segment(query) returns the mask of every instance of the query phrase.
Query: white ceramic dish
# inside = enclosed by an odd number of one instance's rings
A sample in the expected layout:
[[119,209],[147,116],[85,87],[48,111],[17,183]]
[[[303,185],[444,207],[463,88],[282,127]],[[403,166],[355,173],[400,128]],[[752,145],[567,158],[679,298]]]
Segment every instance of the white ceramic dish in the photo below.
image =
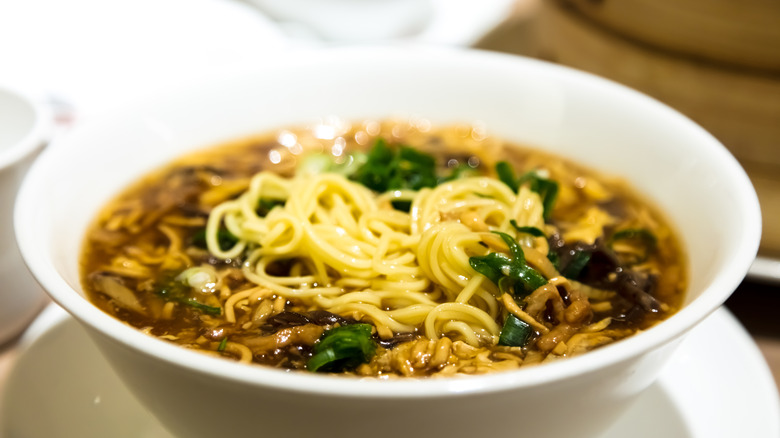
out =
[[0,308],[0,345],[19,334],[41,309],[46,296],[26,269],[17,245],[13,229],[13,209],[18,188],[28,168],[42,148],[46,145],[52,133],[53,121],[51,112],[40,97],[29,91],[16,86],[0,83],[0,300],[3,304]]
[[[741,325],[725,310],[719,310],[692,331],[662,371],[658,379],[601,438],[655,438],[659,437],[692,438],[711,438],[745,436],[757,438],[774,438],[780,435],[780,404],[775,384],[759,351]],[[84,438],[168,438],[172,436],[160,424],[126,389],[78,323],[54,304],[42,315],[22,341],[22,353],[11,372],[9,382],[0,400],[0,436],[36,438],[53,437],[67,430],[69,435]],[[719,345],[720,341],[729,343],[731,361],[722,361]]]
[[[170,431],[183,436],[237,435],[262,428],[268,434],[288,434],[292,425],[301,436],[331,431],[341,436],[394,437],[491,433],[493,437],[514,436],[519,428],[533,436],[597,436],[618,418],[622,410],[655,381],[656,376],[685,333],[719,307],[742,280],[756,253],[760,236],[760,214],[756,196],[745,173],[730,154],[714,138],[675,111],[629,89],[586,74],[542,62],[491,53],[408,47],[358,47],[317,52],[274,60],[275,68],[236,72],[137,103],[77,129],[62,142],[53,144],[33,167],[21,191],[15,217],[19,239],[26,262],[53,298],[80,321],[133,393]],[[334,115],[347,119],[384,118],[401,113],[423,115],[434,123],[482,120],[492,135],[549,149],[606,172],[624,176],[668,214],[678,228],[690,258],[691,278],[687,305],[673,317],[637,336],[573,359],[524,370],[469,378],[385,381],[338,378],[247,366],[202,355],[149,337],[99,311],[79,294],[78,255],[83,233],[94,214],[113,194],[148,170],[186,151],[253,133]],[[560,411],[573,415],[572,421],[559,421]],[[447,422],[431,421],[432,415],[447,417]],[[199,414],[207,399],[209,416]],[[490,422],[473,421],[490,416]]]

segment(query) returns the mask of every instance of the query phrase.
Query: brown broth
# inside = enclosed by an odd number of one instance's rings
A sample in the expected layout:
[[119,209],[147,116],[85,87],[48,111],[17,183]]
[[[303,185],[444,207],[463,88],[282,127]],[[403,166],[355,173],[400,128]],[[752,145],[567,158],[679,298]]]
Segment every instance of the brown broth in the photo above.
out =
[[[527,347],[471,345],[456,339],[429,340],[419,328],[409,333],[393,333],[393,337],[375,335],[379,346],[373,359],[347,373],[376,376],[419,376],[479,373],[518,367],[575,355],[624,338],[653,325],[673,314],[681,305],[687,281],[685,259],[675,234],[662,215],[621,181],[603,176],[554,155],[510,144],[485,135],[482,128],[462,125],[431,129],[424,121],[398,122],[339,124],[332,138],[318,138],[312,128],[290,129],[231,143],[190,154],[152,173],[127,189],[101,211],[86,236],[81,261],[82,282],[90,300],[102,310],[156,337],[211,354],[237,359],[248,350],[254,363],[287,369],[304,369],[317,340],[327,328],[370,319],[356,311],[337,315],[313,307],[309,301],[270,294],[235,307],[235,322],[225,320],[225,302],[233,294],[256,286],[242,275],[242,258],[222,260],[194,244],[214,205],[239,195],[258,171],[269,170],[290,178],[306,153],[320,152],[342,161],[350,152],[367,150],[379,136],[392,144],[406,144],[434,156],[442,172],[457,165],[467,165],[472,172],[493,176],[496,162],[506,160],[519,172],[539,168],[560,186],[559,196],[550,223],[561,231],[597,210],[617,219],[604,229],[606,235],[625,229],[649,229],[656,238],[655,249],[643,263],[605,275],[587,288],[575,282],[576,294],[585,294],[588,308],[576,313],[571,289],[557,287],[561,297],[547,302],[540,320],[563,340],[536,331]],[[219,290],[204,292],[188,289],[183,292],[175,277],[192,266],[212,266],[221,279]],[[281,260],[270,268],[279,275],[286,275],[294,263]],[[135,308],[116,296],[129,291],[137,301]],[[599,241],[593,257],[607,257],[605,241]],[[555,314],[573,318],[581,318],[577,324],[556,320]],[[566,241],[564,249],[575,249],[574,241]],[[595,325],[606,318],[610,321],[603,328]],[[563,303],[563,309],[551,309],[557,301]],[[617,279],[632,270],[634,277]],[[577,333],[583,341],[573,344]],[[553,245],[565,242],[549,238]],[[597,330],[601,337],[586,333]],[[222,308],[218,315],[208,313]]]

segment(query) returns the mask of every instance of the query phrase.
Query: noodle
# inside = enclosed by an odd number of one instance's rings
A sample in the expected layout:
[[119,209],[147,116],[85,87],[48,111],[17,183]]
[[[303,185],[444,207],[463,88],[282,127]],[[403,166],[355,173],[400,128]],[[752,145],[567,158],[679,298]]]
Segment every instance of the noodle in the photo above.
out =
[[[285,297],[311,299],[324,309],[334,313],[359,312],[375,325],[388,327],[394,332],[413,332],[420,321],[425,320],[425,335],[431,339],[439,339],[449,331],[472,346],[479,346],[484,332],[496,337],[500,330],[493,317],[473,302],[487,301],[487,307],[496,309],[496,297],[481,295],[478,300],[463,294],[464,288],[475,276],[468,257],[482,250],[480,234],[457,222],[440,220],[454,211],[480,211],[487,222],[508,231],[510,218],[524,218],[523,226],[538,226],[542,219],[539,197],[534,193],[524,191],[520,200],[504,185],[494,179],[483,177],[468,178],[441,185],[420,195],[409,216],[395,211],[393,227],[373,216],[380,208],[380,200],[364,187],[336,174],[303,175],[286,182],[279,181],[275,175],[261,172],[253,178],[248,191],[235,201],[228,201],[215,207],[209,218],[206,238],[210,252],[222,258],[230,258],[247,247],[255,247],[248,261],[254,282]],[[306,260],[318,267],[311,275],[278,279],[264,274],[266,267],[280,254]],[[406,287],[423,275],[436,283],[447,297],[458,303],[421,307],[413,303],[400,305],[400,301],[433,302],[423,293]],[[382,282],[383,290],[366,293],[345,293],[346,289],[331,288],[338,280],[349,282],[362,279]],[[283,192],[307,194],[283,199],[284,205],[261,219],[249,205],[257,205],[261,199],[278,198]],[[219,247],[217,234],[222,224],[241,239],[234,248],[224,251]],[[509,216],[513,209],[523,211],[523,215]],[[417,242],[410,247],[390,243]],[[284,232],[278,227],[280,217],[284,219]],[[450,320],[467,321],[459,324],[447,324]],[[277,238],[287,230],[289,239]],[[406,316],[406,322],[397,321],[400,314]],[[471,288],[474,292],[480,283],[474,283]],[[380,223],[369,229],[367,223]],[[404,299],[390,302],[393,296]]]
[[[546,155],[505,146],[483,134],[473,137],[460,127],[422,132],[391,122],[342,132],[347,159],[328,158],[324,165],[336,167],[326,172],[316,150],[321,141],[300,130],[294,137],[319,160],[317,171],[306,167],[306,157],[289,156],[278,168],[264,161],[268,150],[279,152],[278,143],[254,141],[183,159],[131,188],[101,213],[87,239],[83,267],[84,284],[92,300],[103,309],[154,335],[207,353],[284,368],[310,368],[327,336],[339,328],[351,329],[354,336],[368,324],[371,340],[361,340],[366,357],[340,371],[368,376],[417,376],[467,374],[506,370],[585,352],[645,329],[675,311],[684,290],[683,260],[673,234],[660,215],[623,186]],[[386,168],[378,167],[360,177],[365,161],[395,151],[381,142],[397,135],[424,152],[400,149],[401,186],[391,189],[371,185]],[[436,178],[415,173],[435,160],[470,164],[462,175],[437,163]],[[528,172],[515,181],[498,160]],[[376,140],[372,151],[348,139]],[[551,200],[560,187],[559,198],[550,218]],[[291,173],[290,160],[302,161]]]

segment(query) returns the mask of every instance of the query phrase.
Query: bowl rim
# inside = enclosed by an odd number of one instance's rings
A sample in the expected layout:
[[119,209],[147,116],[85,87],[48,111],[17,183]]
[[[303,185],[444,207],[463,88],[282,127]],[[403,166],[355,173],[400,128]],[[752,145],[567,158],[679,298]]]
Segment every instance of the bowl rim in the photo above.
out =
[[[299,52],[285,61],[296,65],[341,56],[353,56],[371,51],[375,56],[405,56],[409,50],[443,56],[465,57],[475,62],[491,62],[498,66],[508,63],[515,65],[522,64],[562,81],[586,81],[600,88],[623,94],[637,105],[686,124],[712,151],[712,157],[730,170],[730,177],[745,196],[738,200],[744,223],[754,225],[742,231],[743,237],[728,259],[729,269],[718,272],[697,297],[672,316],[648,330],[631,337],[631,342],[617,342],[586,354],[541,366],[475,376],[453,377],[384,379],[346,377],[287,371],[258,366],[250,366],[188,350],[144,334],[101,311],[67,284],[47,258],[38,256],[37,252],[44,247],[37,239],[28,219],[34,217],[36,209],[35,194],[43,189],[41,181],[49,166],[53,166],[52,151],[74,147],[81,132],[89,132],[92,126],[99,126],[102,120],[111,120],[142,108],[150,102],[142,98],[89,123],[74,128],[72,134],[63,139],[56,139],[33,165],[23,183],[16,203],[15,222],[20,249],[29,268],[53,300],[95,333],[123,347],[174,366],[208,377],[259,388],[270,388],[283,391],[344,397],[379,398],[428,398],[479,393],[489,393],[540,386],[552,382],[566,380],[632,359],[676,340],[720,306],[744,278],[757,252],[761,233],[761,215],[757,197],[748,177],[732,155],[712,136],[684,115],[652,98],[624,86],[591,74],[543,61],[506,54],[459,48],[420,48],[377,46],[371,45],[322,49],[311,56],[300,56]],[[181,97],[177,88],[163,98]],[[218,75],[214,81],[224,80],[226,76]]]
[[49,139],[54,124],[52,112],[48,106],[42,103],[40,99],[33,93],[25,89],[0,82],[0,94],[5,94],[15,99],[31,111],[34,119],[31,125],[23,137],[0,153],[0,170],[12,167],[32,154],[38,149],[44,146]]

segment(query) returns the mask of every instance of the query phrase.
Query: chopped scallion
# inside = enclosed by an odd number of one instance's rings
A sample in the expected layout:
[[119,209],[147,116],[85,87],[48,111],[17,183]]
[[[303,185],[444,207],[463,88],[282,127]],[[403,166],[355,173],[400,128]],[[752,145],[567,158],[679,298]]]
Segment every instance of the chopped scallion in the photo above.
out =
[[592,253],[584,250],[576,250],[566,266],[562,269],[561,274],[565,277],[571,279],[577,279],[590,261]]
[[[648,230],[643,228],[634,228],[630,229],[624,229],[616,232],[612,235],[606,245],[620,257],[629,264],[636,264],[644,262],[656,250],[657,244],[657,240],[654,234]],[[632,254],[628,254],[617,250],[614,245],[618,242],[623,242],[630,245],[635,248],[636,253]]]
[[511,219],[510,223],[518,232],[532,235],[534,237],[546,237],[543,231],[536,227],[528,226],[518,226],[516,219]]
[[516,296],[523,296],[546,284],[547,280],[537,271],[526,264],[524,254],[521,247],[514,238],[505,233],[494,231],[494,233],[499,235],[509,248],[511,258],[499,253],[494,252],[483,256],[474,256],[470,258],[469,262],[473,269],[487,277],[497,285],[502,292],[512,292]]
[[307,363],[307,369],[313,372],[322,371],[335,372],[354,368],[363,363],[367,363],[375,353],[376,343],[372,337],[372,325],[360,323],[341,326],[325,331],[320,339],[314,346],[313,355]]
[[270,211],[274,208],[278,206],[282,206],[285,204],[285,200],[273,199],[269,199],[261,198],[258,202],[257,209],[256,207],[256,212],[259,217],[263,217],[267,216]]
[[[238,243],[239,239],[231,233],[226,228],[220,228],[217,233],[217,238],[221,250],[225,251],[230,249]],[[193,245],[203,249],[207,249],[206,236],[206,230],[204,228],[199,230],[193,235],[192,240]]]
[[535,170],[530,171],[517,178],[513,169],[509,163],[505,161],[501,161],[496,164],[495,168],[499,179],[517,193],[520,187],[527,184],[530,190],[540,195],[544,210],[543,214],[545,221],[549,220],[556,200],[559,188],[557,182],[543,177]]
[[530,325],[516,317],[515,315],[509,314],[506,319],[499,337],[498,345],[520,347],[527,345],[533,333],[533,330]]
[[203,313],[211,315],[217,315],[221,314],[221,308],[207,305],[200,302],[193,298],[188,296],[191,288],[186,284],[181,281],[177,281],[174,276],[168,280],[164,281],[157,291],[157,295],[167,301],[171,301],[185,305],[197,310]]

